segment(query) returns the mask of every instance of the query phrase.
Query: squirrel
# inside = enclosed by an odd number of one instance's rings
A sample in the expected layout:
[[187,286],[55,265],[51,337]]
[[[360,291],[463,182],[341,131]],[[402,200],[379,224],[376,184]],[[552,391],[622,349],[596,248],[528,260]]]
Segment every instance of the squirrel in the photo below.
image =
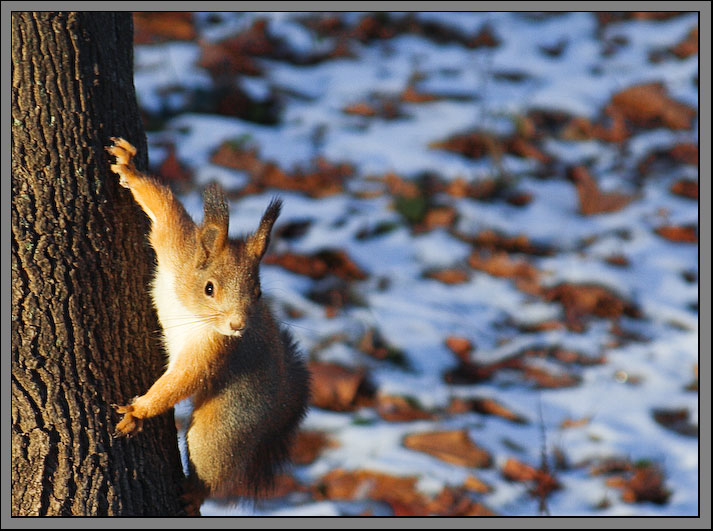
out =
[[151,220],[149,240],[156,254],[157,262],[152,288],[152,297],[163,332],[168,361],[166,370],[144,395],[136,397],[128,404],[114,407],[123,417],[116,427],[115,436],[132,436],[141,431],[143,420],[163,413],[185,398],[192,397],[194,409],[186,437],[188,450],[188,473],[182,498],[188,514],[198,514],[200,506],[208,496],[225,497],[237,491],[255,497],[266,494],[273,485],[275,476],[287,462],[290,445],[309,402],[309,372],[289,332],[279,326],[262,297],[259,278],[259,264],[267,249],[272,228],[281,210],[282,200],[273,198],[263,215],[256,232],[242,239],[228,239],[228,204],[223,190],[215,183],[204,191],[204,220],[197,226],[168,187],[137,171],[132,161],[137,149],[124,139],[111,137],[113,144],[105,148],[116,160],[111,169]]

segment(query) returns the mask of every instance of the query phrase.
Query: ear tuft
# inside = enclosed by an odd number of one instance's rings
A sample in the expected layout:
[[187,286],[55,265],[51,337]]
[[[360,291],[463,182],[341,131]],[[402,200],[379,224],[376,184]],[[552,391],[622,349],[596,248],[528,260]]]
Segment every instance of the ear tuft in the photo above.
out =
[[208,225],[210,224],[226,228],[226,234],[229,219],[227,199],[223,190],[218,184],[212,183],[203,191],[204,213],[203,225]]
[[260,259],[264,256],[269,244],[271,230],[280,213],[283,204],[281,198],[273,198],[269,204],[261,220],[257,231],[246,239],[246,247],[249,253],[255,258]]
[[203,193],[204,207],[204,217],[203,222],[199,230],[199,238],[198,261],[200,267],[204,267],[207,262],[225,246],[228,235],[228,228],[229,218],[227,201],[224,193],[221,187],[214,183],[209,186]]

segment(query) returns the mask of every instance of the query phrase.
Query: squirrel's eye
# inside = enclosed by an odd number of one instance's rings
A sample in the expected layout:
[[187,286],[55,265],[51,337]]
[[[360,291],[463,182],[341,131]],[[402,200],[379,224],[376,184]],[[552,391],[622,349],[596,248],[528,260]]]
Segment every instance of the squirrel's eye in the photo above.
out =
[[214,294],[214,286],[212,282],[208,281],[205,286],[204,290],[206,295],[212,297]]

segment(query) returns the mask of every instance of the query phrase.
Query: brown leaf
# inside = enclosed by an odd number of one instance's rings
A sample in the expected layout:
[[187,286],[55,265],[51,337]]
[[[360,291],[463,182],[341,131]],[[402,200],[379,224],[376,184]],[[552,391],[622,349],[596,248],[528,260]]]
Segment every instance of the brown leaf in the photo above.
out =
[[477,159],[490,155],[496,158],[500,158],[502,154],[503,149],[498,140],[492,134],[474,132],[452,136],[443,141],[430,143],[429,147],[458,153],[468,158]]
[[547,164],[552,161],[551,157],[539,149],[531,142],[519,136],[515,136],[507,141],[505,150],[508,153],[519,156],[523,158],[531,158],[541,163]]
[[654,465],[641,466],[636,467],[631,477],[627,479],[623,478],[616,478],[616,481],[608,481],[607,484],[613,487],[622,489],[622,500],[628,503],[633,503],[650,502],[658,504],[665,504],[670,496],[670,492],[663,486],[663,475],[659,468]]
[[456,465],[481,468],[490,466],[492,461],[489,452],[475,445],[464,430],[428,432],[407,435],[404,439],[404,445],[410,449],[427,453],[437,458]]
[[695,364],[694,369],[693,367],[694,372],[694,376],[693,380],[684,388],[688,391],[693,391],[698,392],[699,388],[698,381],[698,364]]
[[466,362],[470,362],[470,355],[474,349],[473,343],[468,338],[453,336],[449,336],[445,341],[446,346],[455,354],[456,354],[461,361]]
[[495,514],[483,506],[471,500],[461,489],[457,489],[450,487],[444,487],[437,496],[426,505],[427,513],[442,516],[495,516]]
[[453,268],[447,268],[444,269],[428,271],[423,275],[427,278],[434,279],[446,284],[459,284],[468,282],[469,278],[467,271]]
[[616,94],[612,98],[610,108],[612,112],[621,114],[625,118],[640,127],[649,128],[662,126],[677,130],[691,128],[692,122],[696,115],[696,110],[669,97],[665,86],[661,83],[650,83],[632,86]]
[[690,422],[688,409],[683,408],[679,409],[669,409],[659,408],[653,410],[652,414],[655,421],[666,428],[682,435],[698,437],[698,426]]
[[400,96],[401,101],[408,103],[420,103],[433,101],[437,99],[435,95],[418,91],[412,84],[409,84]]
[[415,198],[420,196],[421,192],[418,187],[414,182],[407,179],[403,179],[395,173],[389,172],[382,178],[390,194],[395,196],[399,196],[407,198]]
[[574,428],[581,427],[587,425],[591,421],[591,417],[586,417],[579,419],[571,419],[567,418],[559,425],[563,429]]
[[482,494],[487,494],[493,491],[493,487],[479,479],[472,474],[468,476],[463,484],[463,488],[470,491]]
[[273,162],[265,162],[260,159],[256,148],[246,148],[233,142],[224,142],[212,156],[211,162],[227,167],[244,171],[251,176],[251,182],[242,190],[242,194],[257,193],[272,188],[302,192],[312,197],[323,197],[341,193],[346,179],[353,174],[353,167],[345,163],[333,163],[321,158],[315,159],[312,163],[312,167],[293,169],[291,176]]
[[506,201],[513,206],[522,207],[527,205],[531,202],[533,198],[532,194],[525,192],[513,192],[515,193],[507,194]]
[[512,481],[525,482],[532,482],[533,484],[529,490],[530,494],[543,501],[552,491],[560,489],[561,485],[547,470],[537,469],[514,458],[509,458],[503,467],[502,474],[508,479]]
[[457,212],[455,208],[451,206],[444,206],[442,207],[435,207],[428,209],[424,218],[422,225],[423,225],[422,230],[429,231],[438,227],[451,227],[455,221],[457,216]]
[[685,38],[671,49],[672,53],[681,59],[684,59],[698,53],[698,34],[699,30],[697,25],[696,27],[692,28]]
[[337,446],[337,443],[329,439],[327,435],[323,432],[317,431],[299,431],[291,448],[291,461],[297,465],[304,465],[312,463],[321,453],[324,449]]
[[674,242],[689,243],[698,243],[698,236],[696,232],[696,227],[692,226],[662,226],[655,229],[655,232],[660,236],[666,239]]
[[336,411],[349,411],[354,410],[360,389],[364,387],[366,372],[362,369],[349,369],[333,363],[315,362],[310,362],[309,367],[311,374],[311,386],[312,402],[315,407]]
[[640,316],[640,312],[636,306],[608,289],[598,285],[590,284],[583,284],[563,283],[547,289],[543,293],[543,298],[548,301],[558,302],[564,306],[567,325],[572,330],[582,330],[582,319],[591,314],[600,317],[612,319],[617,319],[622,315],[636,318]]
[[694,200],[698,200],[699,196],[699,184],[697,180],[689,179],[680,179],[671,185],[671,190],[674,194]]
[[183,41],[192,41],[196,39],[196,33],[193,24],[193,14],[190,12],[146,12],[142,11],[133,13],[134,30],[134,44],[152,44],[162,42],[182,40]]
[[347,114],[351,114],[370,117],[375,116],[378,114],[376,109],[372,106],[364,102],[361,102],[349,105],[343,109],[343,112]]
[[161,164],[158,170],[158,174],[164,179],[175,182],[185,182],[190,180],[191,174],[180,162],[176,155],[175,145],[168,145],[168,155]]
[[631,462],[625,459],[613,457],[605,459],[592,466],[589,473],[595,476],[600,475],[606,475],[615,473],[618,474],[633,470],[633,466]]
[[672,147],[669,152],[670,156],[676,161],[693,166],[697,166],[699,158],[699,150],[697,144],[689,143],[681,143],[683,144],[678,144]]
[[514,458],[509,458],[503,467],[502,472],[504,477],[512,481],[532,481],[536,479],[539,471],[533,467],[522,462]]
[[612,265],[620,267],[628,267],[630,263],[628,258],[626,256],[619,254],[615,254],[607,257],[606,262]]
[[569,176],[573,181],[577,189],[579,201],[579,212],[583,215],[590,215],[620,210],[629,204],[634,198],[634,196],[613,192],[602,192],[595,181],[584,166],[580,166],[570,169]]
[[495,160],[500,160],[503,154],[507,153],[524,158],[532,158],[541,163],[551,163],[551,157],[543,152],[530,141],[517,134],[506,138],[500,138],[491,133],[483,132],[469,132],[471,133],[457,134],[452,136],[443,141],[432,142],[428,147],[454,152],[472,159],[478,159],[488,155]]
[[316,279],[321,279],[330,274],[347,281],[367,279],[368,275],[342,250],[324,249],[311,255],[304,255],[288,252],[277,255],[267,255],[263,262],[267,264],[278,265],[294,273],[304,275]]
[[529,423],[525,417],[514,412],[510,409],[502,404],[492,399],[486,398],[473,398],[471,401],[471,409],[479,413],[497,416],[516,423],[523,424]]
[[527,366],[524,371],[524,377],[535,382],[539,388],[551,388],[555,389],[559,388],[572,387],[577,385],[581,382],[581,378],[575,375],[566,372],[554,373],[540,367]]
[[468,384],[475,383],[491,379],[498,370],[507,369],[523,370],[524,366],[523,361],[520,356],[516,355],[500,361],[488,364],[479,363],[461,359],[457,368],[447,372],[444,376],[446,382],[454,384]]
[[367,470],[347,471],[343,469],[333,469],[321,478],[313,493],[316,499],[347,500],[373,499],[387,502],[393,505],[408,507],[424,507],[428,500],[416,489],[417,477],[413,476],[399,477],[379,472]]
[[470,40],[468,41],[467,46],[471,48],[475,48],[486,47],[493,48],[500,45],[500,41],[489,25],[484,25],[478,34]]
[[221,43],[201,41],[199,44],[201,52],[197,65],[211,73],[215,78],[219,78],[237,74],[252,76],[258,76],[262,74],[262,70],[254,58],[237,50],[231,50]]
[[404,422],[416,420],[425,420],[435,418],[432,414],[422,409],[413,401],[400,396],[386,395],[380,395],[377,399],[377,412],[383,419],[392,422]]
[[[283,473],[275,476],[275,481],[271,490],[261,492],[260,496],[265,499],[276,498],[282,498],[293,492],[303,492],[307,490],[306,487],[299,483],[292,475]],[[254,495],[245,487],[238,485],[225,495],[228,497],[234,497],[249,498]]]
[[511,237],[499,234],[491,230],[485,230],[472,237],[460,235],[460,238],[470,243],[477,249],[485,249],[493,251],[498,250],[504,251],[510,253],[518,253],[529,254],[539,256],[549,256],[554,254],[554,249],[546,245],[536,244],[530,241],[528,237],[524,234]]
[[278,40],[272,38],[267,31],[267,20],[258,18],[249,28],[218,42],[201,42],[201,55],[198,65],[206,69],[217,79],[225,78],[234,74],[261,75],[261,69],[252,57],[278,57],[282,48]]
[[473,268],[487,273],[493,276],[511,278],[516,280],[516,286],[523,291],[532,294],[538,294],[541,290],[539,283],[540,272],[536,268],[524,260],[514,260],[510,258],[509,254],[503,251],[496,251],[489,253],[476,250],[468,257],[468,264]]
[[468,197],[475,199],[486,200],[492,199],[500,193],[502,189],[502,182],[495,179],[485,179],[474,182],[470,182],[460,176],[445,185],[444,192],[457,198]]

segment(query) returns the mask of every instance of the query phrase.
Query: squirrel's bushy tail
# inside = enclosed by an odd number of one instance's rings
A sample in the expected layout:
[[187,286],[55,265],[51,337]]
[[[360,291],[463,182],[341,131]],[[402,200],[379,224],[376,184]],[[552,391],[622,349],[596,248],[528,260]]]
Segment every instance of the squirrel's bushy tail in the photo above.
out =
[[246,476],[243,484],[248,487],[248,495],[255,498],[263,496],[273,488],[276,475],[281,472],[289,461],[290,450],[299,424],[305,415],[310,401],[310,377],[309,372],[300,354],[296,343],[289,331],[280,329],[280,339],[284,345],[287,382],[287,391],[285,395],[291,400],[282,406],[284,410],[278,415],[279,423],[274,424],[272,430],[264,435],[263,441],[256,446],[253,458],[246,467],[244,472]]

